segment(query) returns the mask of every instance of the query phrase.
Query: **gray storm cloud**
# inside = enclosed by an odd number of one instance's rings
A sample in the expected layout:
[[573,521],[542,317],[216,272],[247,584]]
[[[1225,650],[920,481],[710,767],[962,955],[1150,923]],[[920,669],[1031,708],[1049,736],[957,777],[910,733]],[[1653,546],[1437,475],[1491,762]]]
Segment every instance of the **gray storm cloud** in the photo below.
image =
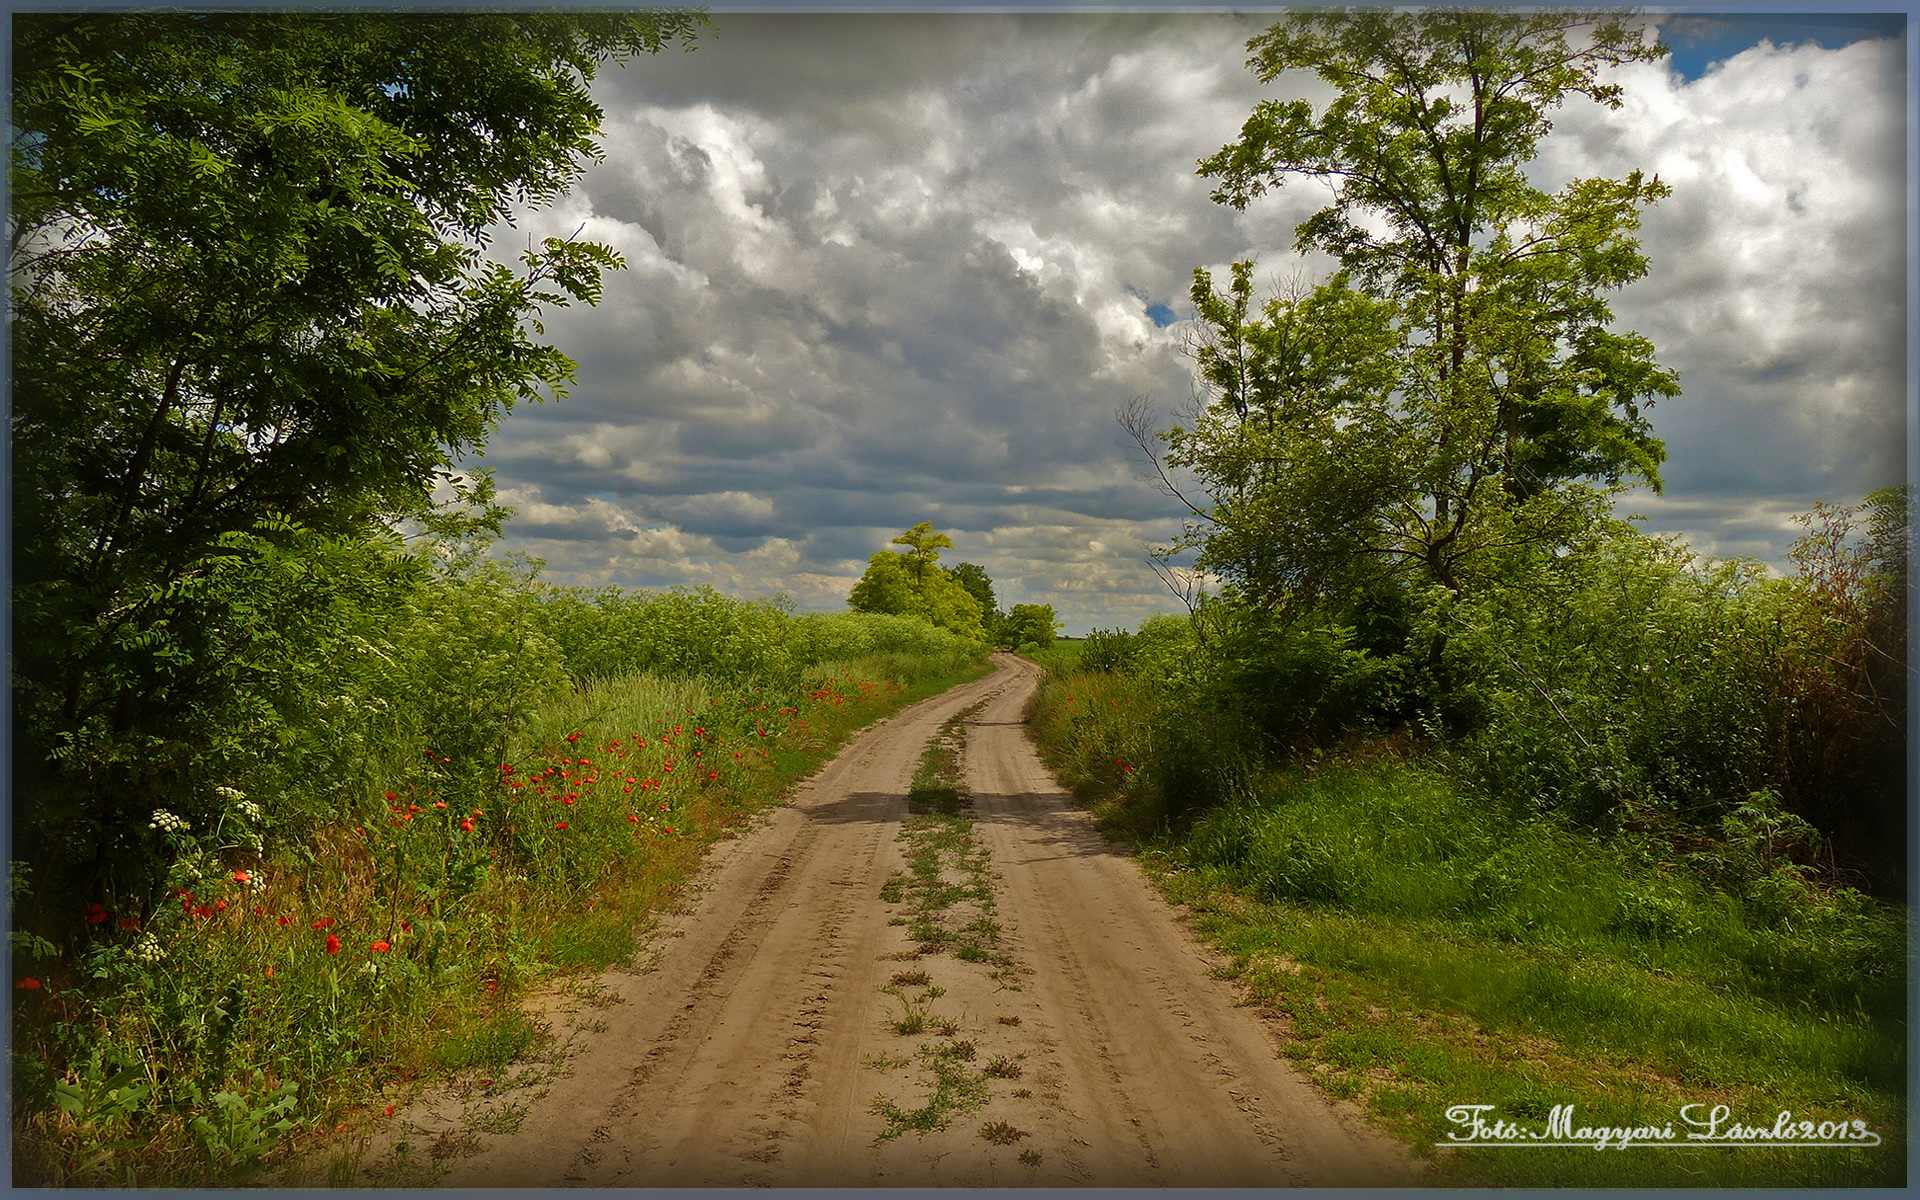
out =
[[[1255,256],[1264,280],[1293,272],[1292,226],[1325,200],[1313,186],[1288,186],[1240,213],[1212,203],[1194,162],[1229,141],[1262,95],[1325,95],[1317,80],[1283,79],[1264,90],[1244,67],[1244,43],[1263,23],[1234,15],[721,16],[719,37],[601,77],[605,156],[555,208],[523,214],[498,244],[580,231],[627,256],[601,307],[548,313],[547,334],[580,363],[578,388],[564,402],[514,413],[486,455],[516,516],[505,547],[542,555],[559,580],[649,587],[707,583],[738,594],[789,593],[802,608],[838,609],[871,552],[914,521],[931,520],[995,578],[1003,603],[1053,602],[1073,632],[1136,622],[1174,605],[1142,557],[1177,527],[1178,509],[1138,474],[1113,411],[1143,393],[1168,409],[1191,394],[1191,364],[1180,351],[1191,270]],[[1634,497],[1630,507],[1707,551],[1782,556],[1793,512],[1899,480],[1904,467],[1903,78],[1897,46],[1865,41],[1840,50],[1753,48],[1688,84],[1657,63],[1622,71],[1628,102],[1615,112],[1569,104],[1535,171],[1544,180],[1649,169],[1675,187],[1642,229],[1654,272],[1618,299],[1619,324],[1645,332],[1683,375],[1684,396],[1654,412],[1671,453],[1666,497]]]

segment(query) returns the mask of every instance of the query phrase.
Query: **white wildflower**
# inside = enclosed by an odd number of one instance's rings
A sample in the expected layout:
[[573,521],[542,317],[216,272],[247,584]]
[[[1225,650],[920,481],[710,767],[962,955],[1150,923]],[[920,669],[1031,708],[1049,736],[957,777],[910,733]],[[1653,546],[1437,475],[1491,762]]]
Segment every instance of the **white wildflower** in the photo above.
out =
[[264,810],[258,803],[250,800],[244,800],[238,806],[239,813],[251,824],[258,824],[264,816]]
[[156,963],[165,958],[166,954],[155,935],[149,933],[144,935],[131,946],[129,952],[134,959],[146,963]]
[[239,802],[245,800],[245,795],[237,789],[223,785],[214,787],[214,793],[230,802]]
[[165,810],[155,810],[149,828],[162,833],[185,832],[189,829],[189,824],[185,819]]

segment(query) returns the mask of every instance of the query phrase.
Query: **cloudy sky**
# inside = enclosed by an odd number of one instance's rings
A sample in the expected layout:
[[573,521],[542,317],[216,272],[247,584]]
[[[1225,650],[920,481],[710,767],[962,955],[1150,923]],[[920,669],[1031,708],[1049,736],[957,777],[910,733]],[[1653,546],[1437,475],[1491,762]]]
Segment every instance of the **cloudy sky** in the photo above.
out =
[[[1244,66],[1246,40],[1274,18],[1213,14],[718,15],[719,35],[601,76],[605,155],[561,203],[500,232],[499,251],[579,229],[627,256],[600,307],[547,314],[547,333],[581,364],[569,398],[512,415],[485,455],[516,515],[503,548],[537,554],[558,581],[649,588],[707,583],[734,595],[788,594],[801,609],[838,610],[869,555],[910,524],[929,520],[955,540],[945,559],[983,564],[1003,603],[1053,603],[1070,632],[1129,625],[1177,605],[1144,564],[1147,545],[1172,533],[1179,509],[1142,476],[1114,410],[1141,395],[1167,411],[1191,395],[1191,361],[1182,354],[1192,270],[1255,257],[1263,282],[1295,272],[1293,226],[1327,201],[1313,186],[1288,186],[1239,212],[1211,202],[1194,162],[1229,142],[1261,97],[1322,94],[1312,79],[1261,86]],[[1532,169],[1541,184],[1647,168],[1675,189],[1642,226],[1652,274],[1617,297],[1618,325],[1650,336],[1686,391],[1653,413],[1669,451],[1666,495],[1631,498],[1650,531],[1682,534],[1701,552],[1782,561],[1796,514],[1819,500],[1848,501],[1905,476],[1904,51],[1898,19],[1661,17],[1674,59],[1620,69],[1622,108],[1569,103]]]

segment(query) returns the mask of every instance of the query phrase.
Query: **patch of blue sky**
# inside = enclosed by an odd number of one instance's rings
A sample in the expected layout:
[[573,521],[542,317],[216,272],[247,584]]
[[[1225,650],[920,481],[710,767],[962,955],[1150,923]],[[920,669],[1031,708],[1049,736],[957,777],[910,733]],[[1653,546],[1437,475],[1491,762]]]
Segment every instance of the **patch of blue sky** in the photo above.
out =
[[1169,301],[1154,301],[1147,291],[1137,286],[1129,284],[1124,286],[1126,292],[1143,303],[1145,315],[1159,328],[1164,328],[1172,324],[1177,319]]
[[1686,82],[1700,78],[1713,65],[1767,40],[1779,47],[1811,42],[1831,50],[1862,40],[1904,35],[1906,14],[1898,12],[1841,13],[1823,12],[1771,12],[1767,13],[1702,13],[1676,14],[1661,23],[1661,39],[1672,49],[1671,66]]

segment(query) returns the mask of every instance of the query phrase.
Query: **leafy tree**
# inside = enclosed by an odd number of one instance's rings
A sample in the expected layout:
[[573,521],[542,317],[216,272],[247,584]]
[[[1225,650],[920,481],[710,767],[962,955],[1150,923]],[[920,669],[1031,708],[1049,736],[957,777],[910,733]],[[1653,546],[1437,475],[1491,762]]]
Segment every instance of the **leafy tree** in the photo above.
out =
[[[1221,181],[1214,198],[1238,207],[1295,177],[1330,183],[1336,199],[1297,228],[1295,249],[1327,253],[1339,268],[1325,283],[1255,303],[1250,262],[1237,264],[1225,294],[1200,270],[1192,292],[1205,332],[1194,353],[1210,399],[1166,435],[1166,465],[1191,471],[1209,495],[1170,552],[1197,546],[1200,564],[1258,607],[1312,605],[1385,579],[1461,592],[1504,557],[1567,546],[1586,536],[1605,507],[1605,490],[1639,478],[1658,488],[1663,449],[1646,416],[1654,400],[1679,394],[1676,374],[1658,366],[1646,338],[1612,330],[1607,294],[1646,273],[1635,235],[1640,211],[1669,191],[1655,178],[1579,179],[1551,194],[1532,185],[1522,170],[1550,128],[1549,113],[1573,95],[1617,108],[1621,88],[1601,80],[1601,68],[1664,54],[1615,15],[1450,9],[1297,13],[1250,41],[1250,66],[1268,83],[1286,71],[1313,70],[1336,94],[1318,113],[1310,100],[1261,102],[1235,142],[1201,163],[1201,173]],[[1137,411],[1126,419],[1143,446],[1151,444],[1147,420]]]
[[922,522],[892,539],[892,543],[910,547],[899,556],[916,586],[925,587],[929,572],[937,563],[940,548],[953,548],[953,543],[947,535],[936,532],[930,522]]
[[1062,624],[1057,620],[1052,605],[1023,604],[1012,607],[1002,628],[1001,636],[1003,641],[1016,647],[1031,643],[1043,649],[1052,645]]
[[983,617],[986,612],[974,594],[951,573],[938,567],[939,548],[953,546],[949,537],[936,532],[930,523],[922,522],[891,541],[910,547],[904,554],[881,550],[870,557],[868,569],[852,590],[847,603],[856,611],[912,616],[978,641],[987,640]]
[[[587,95],[597,65],[689,41],[705,18],[666,12],[637,15],[24,13],[14,22],[11,171],[15,826],[24,851],[76,862],[101,881],[116,861],[138,861],[150,806],[222,784],[230,766],[213,750],[238,738],[253,754],[271,743],[250,742],[276,686],[254,663],[273,660],[283,682],[310,656],[312,622],[276,623],[265,614],[297,611],[303,585],[322,592],[346,546],[407,519],[428,517],[452,462],[474,450],[514,404],[561,394],[574,365],[556,348],[537,343],[542,308],[598,301],[601,271],[621,264],[606,246],[549,238],[516,269],[486,257],[486,230],[509,216],[511,204],[559,196],[596,151],[599,110]],[[270,575],[295,598],[292,609],[261,606],[246,584],[249,573]],[[462,484],[479,524],[498,527],[483,481]]]
[[925,619],[940,628],[947,629],[978,642],[985,642],[987,636],[982,612],[975,597],[942,571],[934,571],[928,575],[922,593]]
[[994,614],[998,607],[992,581],[983,568],[973,563],[963,562],[956,565],[948,571],[949,577],[967,591],[978,603],[982,614]]
[[855,611],[896,615],[917,615],[923,606],[900,554],[880,550],[870,557],[868,569],[853,588],[848,603]]

